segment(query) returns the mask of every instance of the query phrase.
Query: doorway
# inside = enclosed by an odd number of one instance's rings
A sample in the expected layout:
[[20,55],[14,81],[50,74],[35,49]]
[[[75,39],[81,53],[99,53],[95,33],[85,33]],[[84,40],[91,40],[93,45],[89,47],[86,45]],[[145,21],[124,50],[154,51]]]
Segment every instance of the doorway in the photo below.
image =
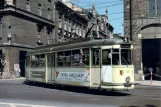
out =
[[[143,70],[144,74],[148,74],[150,73],[150,69],[148,68],[152,68],[153,71],[151,71],[155,74],[160,75],[160,61],[161,63],[160,58],[160,48],[161,50],[160,45],[160,43],[161,39],[143,39],[142,42],[142,54]],[[144,77],[146,78],[144,79],[148,80],[150,79],[150,75],[148,75]],[[153,79],[156,80],[160,80],[159,78],[153,75]],[[159,67],[159,71],[158,69]]]
[[20,51],[19,61],[21,73],[20,74],[21,77],[25,77],[25,63],[26,55],[27,51]]

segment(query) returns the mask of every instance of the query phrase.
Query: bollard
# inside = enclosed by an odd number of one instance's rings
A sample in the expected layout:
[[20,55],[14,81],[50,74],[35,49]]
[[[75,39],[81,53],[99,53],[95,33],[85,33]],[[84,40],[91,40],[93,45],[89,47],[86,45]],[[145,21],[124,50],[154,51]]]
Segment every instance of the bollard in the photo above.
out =
[[151,72],[151,86],[152,84],[152,70]]

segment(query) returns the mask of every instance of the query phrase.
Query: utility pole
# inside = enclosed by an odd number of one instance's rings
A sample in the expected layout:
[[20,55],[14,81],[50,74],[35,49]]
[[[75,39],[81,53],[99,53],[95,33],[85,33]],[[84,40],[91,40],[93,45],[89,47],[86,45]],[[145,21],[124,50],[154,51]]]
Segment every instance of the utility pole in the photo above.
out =
[[133,21],[132,14],[132,0],[129,0],[129,3],[130,7],[129,5],[130,9],[129,7],[130,17],[130,38],[131,42],[133,38],[132,35],[133,37],[133,33],[132,30],[133,29],[132,25],[133,27],[132,22]]

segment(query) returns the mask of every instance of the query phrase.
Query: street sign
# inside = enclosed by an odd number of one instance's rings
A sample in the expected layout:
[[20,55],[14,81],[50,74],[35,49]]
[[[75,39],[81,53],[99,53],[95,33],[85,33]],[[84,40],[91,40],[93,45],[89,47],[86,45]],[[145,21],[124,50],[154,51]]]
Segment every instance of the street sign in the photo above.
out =
[[149,72],[153,72],[153,68],[149,68],[148,70]]

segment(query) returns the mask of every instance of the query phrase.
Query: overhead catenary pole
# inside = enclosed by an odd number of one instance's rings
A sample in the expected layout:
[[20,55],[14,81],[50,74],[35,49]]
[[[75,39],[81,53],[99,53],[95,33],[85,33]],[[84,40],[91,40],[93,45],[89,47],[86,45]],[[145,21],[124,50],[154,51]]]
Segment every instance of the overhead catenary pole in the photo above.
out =
[[133,34],[132,29],[133,29],[132,26],[132,20],[133,22],[132,13],[132,0],[129,0],[129,3],[130,7],[129,5],[130,9],[129,7],[130,19],[130,39],[132,42],[132,37],[133,39],[132,35],[133,36],[132,32]]

